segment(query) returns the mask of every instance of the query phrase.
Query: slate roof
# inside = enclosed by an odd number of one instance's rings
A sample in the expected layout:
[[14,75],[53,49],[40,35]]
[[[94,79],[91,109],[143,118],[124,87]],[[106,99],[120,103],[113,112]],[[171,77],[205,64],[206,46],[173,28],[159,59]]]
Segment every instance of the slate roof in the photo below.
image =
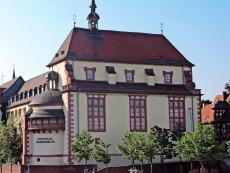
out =
[[61,104],[63,103],[62,98],[62,93],[60,91],[56,90],[49,89],[51,90],[48,90],[35,97],[30,103],[29,106],[33,106],[46,105],[52,105]]
[[51,61],[47,66],[49,67],[67,59],[70,59],[74,58],[78,60],[92,61],[107,62],[128,63],[149,64],[165,65],[186,66],[193,66],[193,64],[188,61],[172,44],[164,35],[158,34],[152,34],[132,32],[109,31],[107,30],[97,30],[94,32],[88,29],[78,28],[74,28],[67,37],[58,51],[54,57]]
[[[26,81],[25,82],[20,89],[20,90],[14,95],[19,94],[23,92],[31,90],[29,89],[34,89],[35,87],[39,87],[40,85],[44,85],[46,82],[46,75],[49,73],[47,72],[42,74],[41,74],[30,79]],[[20,105],[29,103],[29,102],[35,98],[36,97],[30,97],[30,98],[19,100],[21,101],[15,102],[10,104],[9,107],[14,107]]]
[[21,76],[16,78],[15,78],[0,85],[1,92],[2,90],[3,92],[9,88],[20,78],[21,78]]
[[40,109],[38,110],[33,112],[29,117],[30,119],[45,118],[64,118],[64,113],[63,109]]

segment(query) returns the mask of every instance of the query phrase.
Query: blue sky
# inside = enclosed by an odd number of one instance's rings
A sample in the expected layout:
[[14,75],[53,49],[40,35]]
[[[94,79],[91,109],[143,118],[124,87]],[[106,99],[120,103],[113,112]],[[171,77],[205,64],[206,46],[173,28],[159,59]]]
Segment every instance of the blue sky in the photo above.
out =
[[[221,93],[224,87],[224,83],[230,80],[230,70],[229,66],[230,52],[230,15],[229,11],[230,7],[230,0],[127,0],[96,0],[97,6],[97,11],[101,18],[99,24],[99,29],[141,32],[154,33],[160,33],[160,23],[164,22],[164,34],[186,58],[196,65],[193,70],[194,74],[194,81],[196,82],[197,88],[201,88],[205,99],[213,99],[214,96]],[[0,75],[4,74],[4,81],[11,80],[13,64],[15,64],[16,72],[16,76],[21,75],[26,80],[47,70],[46,66],[53,56],[73,26],[73,14],[76,14],[77,18],[76,25],[79,27],[87,27],[87,23],[86,18],[89,12],[89,5],[91,0],[70,0],[66,1],[60,0],[0,0],[0,20],[1,24],[0,31]]]

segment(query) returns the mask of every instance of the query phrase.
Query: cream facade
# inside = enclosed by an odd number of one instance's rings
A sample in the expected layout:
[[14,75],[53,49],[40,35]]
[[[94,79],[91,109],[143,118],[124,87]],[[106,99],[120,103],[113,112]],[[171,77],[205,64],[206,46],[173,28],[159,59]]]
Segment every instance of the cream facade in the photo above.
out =
[[[84,130],[88,130],[95,140],[100,139],[112,145],[108,153],[112,156],[111,165],[119,165],[130,164],[130,162],[123,161],[116,147],[125,131],[139,131],[145,133],[156,125],[163,128],[168,128],[172,129],[178,126],[187,130],[185,131],[192,131],[195,125],[200,119],[200,100],[201,94],[200,90],[195,88],[195,84],[192,77],[192,69],[194,65],[187,60],[163,35],[153,34],[123,32],[100,30],[97,27],[98,18],[90,18],[96,14],[92,14],[88,16],[89,24],[88,29],[74,27],[53,58],[47,66],[49,71],[27,81],[22,81],[20,87],[13,88],[13,94],[7,98],[6,115],[7,119],[20,119],[23,133],[23,148],[22,163],[33,165],[66,165],[79,164],[74,162],[73,155],[70,148],[75,136]],[[91,13],[96,13],[94,8]],[[96,6],[92,5],[89,7],[93,8]],[[139,44],[144,41],[146,44]]]
[[[186,71],[191,71],[190,67],[167,66],[155,65],[149,65],[131,64],[113,63],[97,62],[81,61],[77,61],[73,63],[74,65],[74,78],[78,80],[86,80],[86,74],[84,69],[85,67],[92,68],[96,68],[95,76],[95,80],[98,81],[108,81],[107,71],[106,73],[105,68],[107,66],[113,66],[116,72],[115,79],[116,82],[126,82],[125,70],[134,70],[135,72],[134,79],[136,84],[137,83],[147,83],[147,77],[145,73],[145,69],[154,69],[155,77],[155,83],[164,84],[164,77],[163,73],[164,71],[169,72],[173,72],[173,84],[183,84],[184,82],[183,72]],[[56,65],[58,67],[54,66],[54,70],[59,67],[60,69],[60,65]],[[63,63],[63,67],[64,69],[64,65]]]

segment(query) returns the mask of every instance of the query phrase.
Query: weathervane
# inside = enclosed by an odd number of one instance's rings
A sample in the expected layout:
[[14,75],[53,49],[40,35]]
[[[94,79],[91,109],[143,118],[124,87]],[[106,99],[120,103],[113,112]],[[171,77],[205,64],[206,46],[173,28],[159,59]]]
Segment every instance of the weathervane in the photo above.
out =
[[160,24],[161,33],[163,36],[164,32],[164,25],[162,21]]
[[73,17],[74,27],[75,29],[76,21],[76,14],[73,14]]

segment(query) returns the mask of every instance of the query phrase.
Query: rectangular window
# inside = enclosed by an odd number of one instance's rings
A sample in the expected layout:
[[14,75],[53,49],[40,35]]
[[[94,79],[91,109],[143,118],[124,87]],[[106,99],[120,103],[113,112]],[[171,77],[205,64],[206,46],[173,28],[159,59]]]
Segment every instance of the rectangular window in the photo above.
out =
[[217,110],[215,110],[214,117],[215,121],[216,120],[222,119],[224,114],[225,114],[225,110],[219,109]]
[[88,97],[88,130],[91,132],[105,132],[106,130],[106,126],[105,109],[105,95],[99,94],[89,94]]
[[95,80],[95,76],[96,68],[89,68],[85,67],[84,70],[86,74],[86,80],[92,80],[90,81]]
[[184,84],[188,84],[192,83],[192,71],[186,71],[182,72],[184,73]]
[[146,132],[147,130],[147,118],[146,113],[146,96],[131,96],[129,97],[130,113],[130,131],[135,131]]
[[134,77],[135,71],[133,70],[125,70],[126,80],[127,83],[133,83],[134,81]]
[[171,71],[172,72],[168,72],[164,71],[163,73],[164,77],[164,83],[167,84],[172,84],[172,82],[173,72]]
[[183,97],[169,97],[169,125],[170,129],[180,128],[184,129],[185,127],[185,98]]

